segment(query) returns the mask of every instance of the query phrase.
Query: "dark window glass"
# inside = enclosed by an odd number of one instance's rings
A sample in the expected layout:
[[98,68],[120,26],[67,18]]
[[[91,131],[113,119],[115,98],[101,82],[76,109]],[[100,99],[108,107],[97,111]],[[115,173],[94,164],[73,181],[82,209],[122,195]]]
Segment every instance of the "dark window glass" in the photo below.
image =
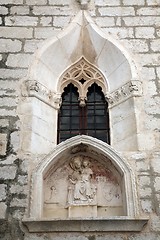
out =
[[109,132],[109,122],[108,105],[105,100],[104,95],[101,89],[98,85],[94,83],[88,90],[86,106],[80,108],[78,98],[79,97],[77,89],[73,84],[69,84],[64,90],[64,92],[62,95],[62,105],[59,113],[58,122],[58,143],[63,141],[71,137],[81,134],[92,136],[101,140],[105,142],[110,143]]

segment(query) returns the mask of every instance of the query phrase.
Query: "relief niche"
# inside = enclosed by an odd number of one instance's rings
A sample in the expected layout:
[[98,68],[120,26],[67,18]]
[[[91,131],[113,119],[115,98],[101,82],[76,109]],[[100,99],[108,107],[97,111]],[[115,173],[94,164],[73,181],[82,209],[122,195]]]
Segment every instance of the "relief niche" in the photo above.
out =
[[121,216],[126,215],[125,212],[124,205],[125,205],[123,197],[123,178],[117,170],[111,161],[105,157],[101,155],[96,157],[96,154],[89,155],[81,153],[75,153],[77,154],[72,154],[62,161],[59,160],[57,164],[48,170],[44,177],[43,182],[43,194],[44,198],[43,205],[43,218],[55,218],[59,219],[76,218],[97,218],[113,216]]

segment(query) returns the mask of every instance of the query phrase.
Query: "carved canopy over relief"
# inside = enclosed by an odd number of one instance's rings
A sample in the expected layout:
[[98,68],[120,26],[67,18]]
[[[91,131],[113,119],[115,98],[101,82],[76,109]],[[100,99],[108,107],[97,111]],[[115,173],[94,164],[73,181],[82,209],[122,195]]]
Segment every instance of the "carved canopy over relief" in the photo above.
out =
[[66,163],[56,168],[56,166],[51,169],[45,177],[44,182],[44,200],[43,213],[44,217],[64,218],[93,217],[104,217],[118,215],[124,215],[122,191],[122,180],[120,175],[115,168],[109,159],[105,160],[105,164],[85,155],[77,154],[68,160],[66,158]]

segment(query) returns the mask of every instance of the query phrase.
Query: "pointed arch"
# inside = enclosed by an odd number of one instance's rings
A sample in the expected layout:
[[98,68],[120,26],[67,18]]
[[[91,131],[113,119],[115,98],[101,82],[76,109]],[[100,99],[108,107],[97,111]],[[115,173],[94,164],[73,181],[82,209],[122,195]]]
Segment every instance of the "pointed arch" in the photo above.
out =
[[43,198],[43,179],[49,170],[55,165],[63,164],[64,158],[66,159],[71,153],[74,148],[82,144],[88,147],[89,151],[91,154],[96,152],[100,155],[102,155],[110,159],[113,164],[117,170],[123,178],[124,184],[125,201],[126,207],[126,215],[133,218],[139,215],[136,192],[135,177],[131,167],[127,162],[127,161],[122,158],[118,154],[112,147],[105,143],[92,137],[81,135],[82,136],[77,136],[69,139],[63,142],[56,147],[51,153],[47,155],[33,171],[32,176],[32,186],[30,200],[31,198],[30,205],[30,212],[29,217],[33,217],[39,219],[43,218],[42,214]]

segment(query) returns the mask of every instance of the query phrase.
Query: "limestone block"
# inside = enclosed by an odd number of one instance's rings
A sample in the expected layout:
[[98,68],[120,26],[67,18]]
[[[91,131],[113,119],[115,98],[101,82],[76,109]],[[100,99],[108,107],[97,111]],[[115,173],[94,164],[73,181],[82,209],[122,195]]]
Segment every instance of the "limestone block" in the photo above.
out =
[[40,28],[36,28],[35,31],[35,38],[40,39],[45,39],[51,37],[53,37],[59,34],[57,33],[60,33],[60,29],[58,30],[57,28],[56,30],[52,27],[46,27],[48,28],[42,27]]
[[7,134],[2,134],[1,132],[0,137],[0,155],[6,155],[7,143]]
[[146,38],[144,39],[149,38],[155,38],[155,28],[153,27],[136,27],[135,30],[135,34],[136,38]]
[[152,201],[148,199],[143,199],[145,200],[141,200],[141,204],[142,210],[143,211],[147,213],[151,213],[153,211],[152,207],[153,209],[152,205]]
[[28,192],[27,191],[27,186],[25,185],[26,186],[21,186],[17,184],[18,185],[12,185],[10,189],[10,192],[13,194],[26,194],[26,196]]
[[126,5],[130,5],[128,6],[135,5],[145,5],[145,0],[123,0],[123,4]]
[[12,67],[27,68],[29,65],[30,64],[32,55],[30,54],[19,54],[13,55],[15,54],[10,54],[8,57],[6,64],[7,66]]
[[139,194],[139,195],[141,198],[150,197],[152,193],[152,192],[151,188],[149,188],[145,187],[144,189],[140,189]]
[[142,172],[143,171],[148,171],[150,167],[149,166],[148,162],[142,161],[137,161],[136,164],[137,170]]
[[0,106],[5,107],[16,107],[17,105],[17,99],[16,98],[8,97],[2,97],[4,98],[0,98]]
[[160,240],[158,238],[160,237],[158,236],[154,233],[150,233],[146,232],[148,233],[137,234],[139,235],[135,234],[134,234],[128,237],[128,240]]
[[102,17],[97,17],[96,20],[97,24],[101,27],[105,27],[110,26],[108,27],[112,26],[115,26],[114,18],[112,17],[106,17],[100,18]]
[[10,13],[13,15],[28,15],[29,13],[29,7],[27,6],[13,6],[12,8],[11,6]]
[[15,178],[16,174],[16,170],[17,170],[16,166],[2,166],[0,169],[0,179],[9,180],[11,180]]
[[43,42],[40,40],[26,40],[24,46],[24,51],[27,52],[33,53],[41,44]]
[[47,0],[26,0],[26,4],[31,5],[46,5],[47,4]]
[[151,160],[151,165],[154,172],[155,173],[160,173],[160,160],[159,162],[160,158],[160,154],[158,151],[156,154],[155,152]]
[[140,54],[139,56],[141,60],[141,63],[142,65],[153,66],[153,65],[158,66],[159,64],[159,54],[157,53],[158,54],[154,53],[149,53],[151,54]]
[[130,157],[131,159],[136,160],[143,160],[147,158],[147,154],[144,152],[137,152],[133,153]]
[[150,185],[150,177],[148,176],[139,176],[139,184],[140,188],[145,189],[145,187]]
[[70,0],[64,0],[66,1],[62,0],[49,0],[49,5],[64,5],[62,6],[67,5],[69,5],[70,4]]
[[132,7],[117,7],[115,8],[109,7],[105,8],[106,7],[102,8],[99,8],[99,12],[101,16],[134,16],[135,14],[134,8]]
[[3,5],[1,4],[5,5],[12,4],[16,5],[23,4],[23,0],[6,0],[8,1],[4,0],[0,0],[0,4]]
[[11,134],[11,144],[13,148],[13,149],[15,152],[19,149],[20,143],[19,133],[20,132],[16,131],[12,133]]
[[[18,95],[20,89],[19,82],[15,80],[4,80],[6,81],[0,80],[0,91],[3,91],[5,96],[11,96],[9,97],[13,96]],[[7,120],[6,121],[7,123]]]
[[18,183],[23,186],[27,184],[28,182],[28,176],[24,175],[26,176],[18,176]]
[[44,6],[34,6],[33,9],[33,14],[36,15],[52,15],[50,16],[57,15],[62,15],[64,16],[71,15],[70,9],[68,7],[58,8],[60,7]]
[[14,26],[10,27],[0,27],[0,37],[7,38],[17,38],[21,39],[22,37],[22,39],[27,38],[32,38],[33,33],[33,29],[31,28],[13,27]]
[[19,52],[21,49],[22,45],[21,41],[17,40],[5,39],[0,39],[0,51],[3,52]]
[[137,10],[137,14],[140,15],[149,15],[147,16],[151,15],[155,15],[154,16],[158,15],[159,17],[160,13],[160,8],[156,7],[157,8],[148,7],[144,7],[146,8],[141,8]]
[[135,40],[123,40],[123,42],[124,46],[134,52],[148,52],[149,48],[148,44],[146,40],[139,40],[133,39]]
[[1,6],[0,11],[0,15],[7,15],[8,13],[8,8]]
[[5,219],[6,211],[7,207],[5,203],[1,202],[0,203],[0,219]]
[[40,18],[40,25],[43,26],[52,26],[52,17],[44,17],[46,16]]
[[147,92],[147,96],[152,96],[157,94],[157,83],[154,81],[149,81],[148,84],[146,91]]
[[144,79],[148,78],[146,79],[151,80],[156,79],[155,68],[149,67],[143,67],[141,71],[143,78]]
[[5,109],[0,108],[0,115],[4,117],[5,116],[15,116],[13,117],[17,116],[17,114],[16,109],[11,110]]
[[26,76],[27,74],[27,70],[23,69],[0,69],[0,76],[3,76],[3,79],[18,79]]
[[133,28],[125,28],[119,27],[115,27],[113,28],[104,28],[103,30],[112,34],[112,35],[118,39],[121,38],[132,38],[134,37],[134,33]]
[[5,20],[6,27],[7,25],[10,26],[36,26],[38,23],[38,18],[36,17],[31,17],[25,16],[25,18],[22,16],[12,16],[10,17],[6,17]]
[[158,216],[153,216],[155,217],[151,219],[151,229],[154,231],[158,231],[159,233],[160,225],[160,217]]
[[[3,129],[4,128],[9,126],[9,120],[7,119],[0,119],[0,125]],[[1,84],[1,83],[0,82],[0,84]]]
[[11,207],[26,207],[26,199],[22,199],[14,198],[13,199],[10,204]]
[[12,154],[8,156],[7,157],[5,160],[2,160],[4,161],[0,163],[3,163],[5,165],[13,165],[15,160],[17,159],[17,156],[16,156]]
[[55,16],[53,21],[53,25],[56,27],[63,27],[63,28],[67,26],[70,20],[70,17],[62,17],[64,16],[60,17],[62,16],[57,17]]
[[160,50],[160,39],[155,39],[157,40],[152,40],[151,43],[151,49],[155,52],[159,52]]
[[159,2],[160,4],[159,0],[147,0],[147,5],[150,6],[150,5],[155,6],[159,6]]
[[99,7],[104,6],[119,6],[120,4],[120,0],[111,0],[113,1],[107,0],[95,0],[95,5],[97,6],[101,6]]
[[152,16],[148,16],[142,17],[137,16],[135,17],[123,17],[124,22],[126,26],[150,26],[152,25],[159,26],[160,17],[156,16],[153,18]]
[[6,189],[7,185],[5,184],[0,184],[0,201],[2,201],[6,199]]
[[154,185],[155,189],[155,191],[159,192],[160,190],[160,177],[155,177]]

